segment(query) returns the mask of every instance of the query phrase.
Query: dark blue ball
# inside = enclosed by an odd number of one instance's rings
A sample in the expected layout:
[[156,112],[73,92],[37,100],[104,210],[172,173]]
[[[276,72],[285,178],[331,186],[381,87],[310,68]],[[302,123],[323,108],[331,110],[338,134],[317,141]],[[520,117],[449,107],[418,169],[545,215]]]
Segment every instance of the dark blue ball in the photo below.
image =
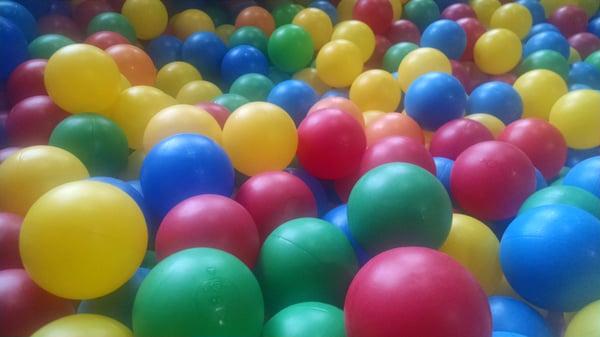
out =
[[600,37],[600,17],[599,17],[591,19],[588,23],[587,30],[591,33],[597,36],[598,37]]
[[35,18],[39,18],[44,15],[45,15],[50,11],[51,7],[51,2],[47,0],[16,0],[15,2],[19,3],[27,9]]
[[220,73],[220,68],[222,60],[227,51],[227,47],[219,37],[215,33],[209,32],[197,32],[188,37],[183,44],[181,54],[183,61],[187,62],[193,65],[199,70],[203,77],[209,80],[214,81],[218,80]]
[[0,16],[10,21],[18,27],[22,31],[26,38],[29,42],[33,40],[38,34],[37,23],[34,17],[27,8],[18,3],[10,1],[0,1]]
[[595,147],[593,148],[580,150],[569,148],[567,154],[567,158],[565,166],[572,167],[582,161],[595,156],[600,156],[600,147]]
[[161,68],[165,65],[169,63],[181,60],[181,52],[183,44],[181,40],[174,36],[170,35],[163,35],[150,41],[146,49],[147,52],[153,61],[157,69]]
[[465,49],[467,41],[465,31],[455,21],[449,20],[439,20],[432,23],[426,28],[421,37],[421,47],[429,47],[437,49],[444,53],[449,59],[457,59],[461,57]]
[[544,31],[531,36],[527,41],[524,46],[523,51],[523,58],[525,58],[537,51],[546,49],[555,51],[561,54],[565,59],[569,59],[570,50],[570,46],[567,40],[561,33],[552,31]]
[[226,83],[230,84],[243,74],[254,73],[261,74],[266,76],[269,72],[269,62],[265,55],[258,49],[252,46],[246,45],[239,45],[229,50],[224,56],[221,65],[221,74],[222,78]]
[[322,219],[329,222],[333,224],[342,231],[350,243],[353,248],[360,266],[361,265],[365,264],[370,258],[368,254],[360,245],[354,238],[351,233],[348,225],[347,208],[347,204],[343,204],[333,209],[323,216]]
[[493,331],[502,331],[520,334],[529,337],[553,337],[552,331],[540,314],[524,302],[509,297],[501,296],[493,296],[488,299],[492,316]]
[[508,124],[520,118],[523,112],[523,104],[521,98],[516,90],[509,84],[499,81],[495,81],[485,83],[475,88],[469,97],[468,101],[467,110],[467,114],[485,113],[490,114],[500,119],[503,123]]
[[267,98],[267,101],[276,105],[277,105],[283,109],[290,115],[297,125],[303,120],[309,109],[318,101],[318,95],[312,87],[303,81],[291,79],[281,82],[273,87]]
[[10,20],[0,17],[0,82],[6,81],[14,69],[28,58],[28,45],[26,37],[20,29],[14,24]]

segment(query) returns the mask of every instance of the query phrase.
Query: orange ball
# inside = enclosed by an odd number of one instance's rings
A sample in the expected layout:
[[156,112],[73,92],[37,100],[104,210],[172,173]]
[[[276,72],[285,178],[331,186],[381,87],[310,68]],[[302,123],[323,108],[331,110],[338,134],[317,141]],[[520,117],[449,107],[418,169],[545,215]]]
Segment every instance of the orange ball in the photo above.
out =
[[247,26],[253,26],[257,27],[263,31],[266,36],[270,36],[275,28],[275,22],[273,17],[268,11],[261,7],[257,6],[250,6],[241,11],[238,15],[236,19],[235,24],[236,28]]
[[355,103],[348,99],[341,97],[329,97],[319,101],[312,106],[308,112],[308,114],[321,109],[333,108],[341,110],[350,114],[358,121],[360,125],[364,127],[364,119],[361,111],[359,107]]
[[106,51],[113,59],[116,62],[120,72],[122,73],[132,86],[144,85],[153,86],[155,82],[157,71],[151,58],[141,49],[135,46],[127,44],[119,44],[109,47]]
[[369,124],[365,129],[367,138],[367,147],[386,137],[393,136],[404,136],[412,138],[423,144],[425,140],[423,132],[418,123],[406,114],[402,113],[390,112],[392,113],[387,113]]

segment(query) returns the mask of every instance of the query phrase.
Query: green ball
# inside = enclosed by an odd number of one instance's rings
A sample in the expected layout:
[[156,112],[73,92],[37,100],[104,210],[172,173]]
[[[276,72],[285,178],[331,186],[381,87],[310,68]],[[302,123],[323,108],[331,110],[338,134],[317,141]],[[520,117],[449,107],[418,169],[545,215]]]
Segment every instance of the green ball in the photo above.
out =
[[600,70],[600,50],[598,50],[591,54],[586,57],[584,61],[594,66],[599,72]]
[[275,7],[272,13],[275,22],[276,28],[287,24],[291,24],[294,18],[300,11],[304,9],[304,7],[300,5],[292,3],[284,3],[276,7]]
[[369,253],[374,255],[392,248],[402,246],[424,246],[438,249],[445,241],[450,230],[452,218],[452,207],[450,199],[443,185],[432,175],[427,171],[415,165],[404,163],[389,163],[374,168],[361,177],[352,190],[348,202],[348,218],[350,231],[358,243]]
[[328,304],[317,302],[304,302],[289,306],[279,312],[266,323],[263,330],[262,337],[345,337],[344,315],[343,311],[336,307]]
[[258,49],[266,55],[267,53],[267,47],[268,39],[262,30],[256,27],[252,26],[244,26],[235,30],[229,38],[229,47],[232,48],[236,46],[243,45],[249,45],[253,46]]
[[121,172],[127,165],[129,151],[127,139],[123,130],[115,123],[109,119],[97,114],[86,113],[84,114],[75,114],[65,119],[54,128],[49,140],[49,145],[51,145],[62,148],[70,152],[80,159],[92,176],[114,176]]
[[519,213],[520,214],[530,209],[546,205],[552,205],[557,204],[570,205],[584,210],[600,219],[600,199],[591,193],[583,189],[577,187],[565,185],[554,185],[543,189],[542,189],[529,196],[520,208]]
[[518,74],[521,75],[527,72],[538,69],[543,69],[552,71],[556,73],[566,80],[568,78],[569,68],[568,61],[558,52],[551,50],[541,50],[533,53],[523,60],[517,70]]
[[281,70],[287,72],[295,72],[307,66],[312,60],[314,52],[312,39],[309,33],[301,27],[293,24],[288,24],[280,27],[275,30],[270,37],[268,43],[268,54],[270,59],[275,66]]
[[111,31],[116,32],[120,34],[126,38],[131,42],[137,42],[136,33],[134,28],[130,23],[126,17],[118,13],[110,12],[106,12],[98,15],[93,18],[88,25],[87,34],[90,35],[100,31]]
[[403,14],[404,18],[414,23],[418,27],[421,32],[430,24],[435,21],[440,17],[440,11],[438,5],[432,0],[410,0],[403,8]]
[[39,36],[29,43],[28,50],[31,57],[32,58],[48,59],[58,50],[68,45],[74,44],[75,42],[69,38],[62,35],[56,34],[47,34]]
[[339,306],[343,304],[346,291],[357,269],[357,261],[352,247],[342,231],[329,222],[316,218],[299,218],[284,223],[275,229],[267,238],[262,246],[256,270],[257,277],[262,287],[267,312],[272,314],[292,304],[309,301],[317,301]]
[[265,101],[274,84],[269,78],[261,74],[249,73],[241,76],[236,79],[231,86],[230,93],[240,95],[251,101]]
[[166,258],[151,270],[139,289],[133,306],[133,327],[134,335],[139,337],[152,336],[259,336],[261,331],[264,318],[264,308],[260,287],[254,276],[244,263],[232,255],[220,250],[209,248],[193,248],[178,252]]
[[155,251],[149,250],[146,253],[142,262],[142,266],[140,267],[151,269],[157,264],[157,260]]
[[291,79],[292,77],[289,73],[282,71],[275,67],[271,66],[269,69],[269,73],[268,76],[272,81],[275,84]]
[[227,108],[231,112],[235,111],[236,109],[245,104],[249,103],[249,100],[242,96],[237,94],[231,93],[226,93],[228,94],[223,94],[215,98],[213,102],[221,105]]
[[414,50],[418,48],[418,45],[410,42],[402,42],[394,45],[389,48],[384,55],[383,62],[383,66],[385,70],[392,73],[397,71],[400,63],[407,54]]

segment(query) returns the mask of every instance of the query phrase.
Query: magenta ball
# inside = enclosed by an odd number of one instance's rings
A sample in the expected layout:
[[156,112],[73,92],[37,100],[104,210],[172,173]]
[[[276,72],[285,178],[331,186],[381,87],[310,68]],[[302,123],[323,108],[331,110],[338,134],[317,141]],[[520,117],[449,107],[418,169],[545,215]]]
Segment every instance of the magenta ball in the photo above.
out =
[[392,44],[396,44],[402,42],[410,42],[414,43],[418,45],[420,42],[421,35],[419,30],[417,26],[413,23],[407,20],[398,20],[393,22],[388,31],[386,35],[388,39]]
[[451,20],[456,21],[462,18],[476,18],[476,13],[468,4],[464,3],[456,3],[447,7],[442,11],[441,16],[442,18]]
[[564,35],[568,38],[575,34],[586,31],[588,18],[585,11],[577,6],[573,5],[568,5],[557,8],[557,10],[548,17],[548,22],[556,26],[560,31]]
[[493,140],[494,138],[492,134],[485,126],[478,122],[467,118],[462,118],[448,122],[442,126],[436,131],[431,139],[430,146],[430,151],[433,157],[442,157],[454,160],[466,149],[471,146],[480,142]]
[[593,34],[588,32],[582,32],[571,36],[568,40],[570,46],[574,48],[581,55],[581,59],[585,59],[589,55],[594,52],[600,49],[600,38]]

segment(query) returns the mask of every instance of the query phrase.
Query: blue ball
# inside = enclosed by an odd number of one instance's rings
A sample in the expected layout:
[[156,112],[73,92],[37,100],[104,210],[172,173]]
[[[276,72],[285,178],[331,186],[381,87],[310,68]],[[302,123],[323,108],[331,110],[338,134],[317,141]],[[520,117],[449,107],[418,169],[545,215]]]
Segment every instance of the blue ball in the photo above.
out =
[[181,52],[183,44],[181,40],[174,36],[170,35],[163,35],[150,41],[146,49],[147,53],[151,58],[155,65],[157,69],[161,68],[165,65],[169,63],[177,61],[181,59]]
[[492,337],[529,337],[517,333],[502,331],[495,331],[492,333]]
[[209,32],[197,32],[188,37],[183,44],[181,51],[183,61],[187,62],[193,65],[199,70],[203,77],[215,82],[219,77],[219,72],[222,60],[227,51],[227,47],[219,37],[215,33]]
[[328,1],[324,0],[317,0],[319,1],[314,1],[309,4],[309,7],[316,8],[317,8],[325,12],[329,17],[334,25],[337,23],[338,19],[337,10],[335,6]]
[[508,124],[520,118],[523,111],[523,105],[521,97],[515,89],[509,84],[499,81],[495,81],[485,83],[475,88],[469,97],[468,101],[467,110],[467,114],[485,113],[490,114],[500,119],[503,123]]
[[325,214],[329,209],[329,200],[326,192],[323,186],[319,180],[308,173],[304,169],[300,168],[286,168],[285,171],[301,179],[309,188],[313,194],[314,197],[317,204],[318,215],[321,216]]
[[527,304],[521,301],[509,297],[501,296],[493,296],[488,299],[492,316],[493,331],[500,331],[516,333],[529,337],[553,337],[552,331],[543,318],[539,313]]
[[594,66],[588,63],[584,62],[577,62],[572,64],[568,76],[568,84],[571,86],[577,84],[582,84],[596,90],[600,90],[600,71]]
[[521,5],[522,5],[528,9],[532,17],[532,24],[534,25],[545,22],[546,17],[545,12],[543,7],[539,1],[533,0],[520,0],[516,2]]
[[[67,0],[51,0],[49,7],[48,14],[54,15],[58,15],[71,16],[72,14],[71,7],[71,3]],[[30,10],[31,11],[33,15],[37,17],[35,13],[34,13]]]
[[27,9],[35,18],[39,18],[49,12],[51,8],[51,3],[46,0],[16,0],[15,2],[19,3]]
[[344,89],[331,89],[327,91],[321,96],[321,100],[322,99],[330,97],[338,97],[347,98],[348,100],[349,96],[348,91]]
[[216,194],[223,195],[228,197],[232,195],[234,186],[234,171],[230,160],[224,150],[212,140],[204,136],[195,134],[177,134],[162,141],[153,147],[144,159],[141,170],[140,181],[145,199],[153,213],[162,218],[166,215],[168,211],[182,201],[192,196],[203,194]]
[[419,77],[410,85],[406,94],[404,103],[407,114],[418,122],[421,127],[433,131],[449,121],[463,116],[467,101],[467,95],[461,83],[453,76],[445,73],[433,72]]
[[37,24],[36,20],[33,15],[29,12],[27,8],[18,3],[10,1],[0,1],[0,16],[10,21],[18,27],[24,34],[28,42],[32,41],[38,34]]
[[25,36],[21,30],[14,24],[10,20],[0,17],[0,82],[6,81],[14,69],[28,58],[28,44]]
[[223,58],[221,65],[221,75],[224,81],[229,84],[233,83],[237,78],[245,74],[254,73],[261,74],[266,76],[269,72],[269,63],[265,55],[258,49],[252,46],[246,45],[239,45],[229,50]]
[[597,17],[592,19],[588,22],[587,31],[597,36],[598,37],[600,37],[600,17]]
[[449,59],[457,59],[461,57],[465,49],[467,41],[465,31],[455,21],[443,19],[433,22],[426,28],[421,37],[421,47],[429,47],[437,49],[444,53]]
[[365,264],[370,258],[366,252],[354,238],[351,233],[348,225],[347,208],[347,204],[343,204],[333,209],[323,216],[322,219],[331,223],[343,232],[353,248],[360,266],[361,265]]
[[526,41],[531,37],[537,34],[542,32],[553,31],[559,33],[560,33],[559,29],[555,26],[552,24],[544,22],[534,24],[528,33],[524,40],[525,41]]
[[303,120],[309,109],[318,101],[318,95],[312,87],[303,81],[291,79],[293,80],[286,80],[274,86],[267,97],[267,101],[276,105],[277,105],[283,109],[290,115],[297,125]]
[[600,220],[588,212],[569,205],[555,204],[532,208],[517,216],[505,231],[500,244],[500,262],[506,278],[513,289],[526,300],[534,305],[550,311],[567,312],[577,311],[587,304],[600,298]]
[[569,59],[570,50],[570,46],[567,40],[561,33],[552,31],[544,31],[531,36],[527,41],[524,46],[523,51],[523,58],[525,58],[537,51],[544,50],[553,50],[561,54],[565,59]]
[[573,166],[566,175],[563,181],[563,185],[570,185],[578,187],[588,191],[589,192],[600,198],[600,156],[595,156],[590,158],[589,158],[582,161]]
[[451,191],[450,184],[450,177],[451,173],[454,163],[454,161],[450,159],[442,157],[433,157],[436,168],[436,176],[443,185],[450,196]]
[[600,147],[595,147],[593,148],[580,150],[569,148],[567,153],[567,157],[565,166],[572,167],[582,161],[595,156],[600,156]]
[[548,186],[547,183],[547,182],[541,172],[536,167],[535,169],[536,187],[536,191],[537,191]]
[[592,89],[592,88],[584,84],[576,83],[574,84],[569,85],[569,91],[584,90]]

